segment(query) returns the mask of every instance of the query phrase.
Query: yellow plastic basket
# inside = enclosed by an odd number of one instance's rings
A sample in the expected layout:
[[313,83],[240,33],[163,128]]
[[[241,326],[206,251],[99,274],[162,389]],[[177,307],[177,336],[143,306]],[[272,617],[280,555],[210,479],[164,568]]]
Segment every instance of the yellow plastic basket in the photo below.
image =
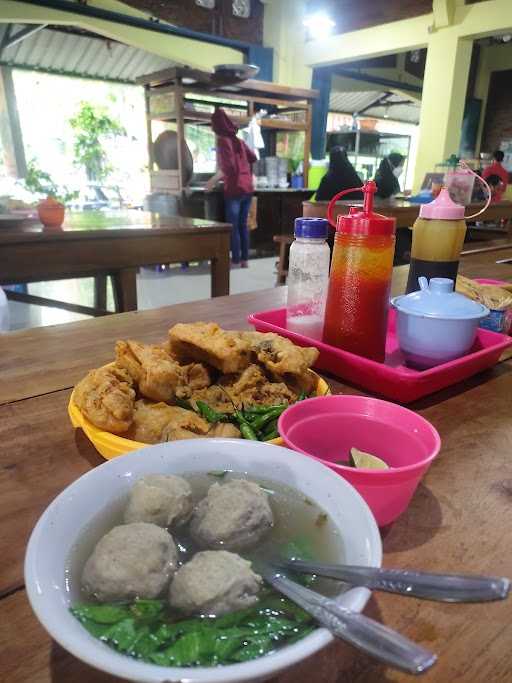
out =
[[[74,390],[70,397],[68,408],[68,413],[72,424],[74,428],[81,428],[100,454],[106,459],[111,459],[116,457],[148,446],[148,444],[125,438],[100,429],[93,425],[82,413],[76,405],[74,401]],[[330,394],[330,387],[324,379],[315,373],[313,373],[317,379],[316,395],[319,396]],[[278,445],[284,445],[282,438],[280,437],[267,443]]]

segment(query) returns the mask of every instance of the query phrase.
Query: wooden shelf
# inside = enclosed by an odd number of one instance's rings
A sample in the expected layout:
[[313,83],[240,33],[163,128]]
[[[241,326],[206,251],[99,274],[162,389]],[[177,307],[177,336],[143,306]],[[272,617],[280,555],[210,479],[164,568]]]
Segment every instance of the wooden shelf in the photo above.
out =
[[[304,178],[307,185],[311,141],[312,103],[319,95],[318,91],[295,88],[258,80],[237,81],[226,83],[217,74],[181,67],[174,67],[136,79],[145,86],[146,116],[148,132],[148,149],[151,171],[155,170],[152,146],[152,121],[174,122],[178,138],[178,193],[184,189],[185,178],[182,162],[185,152],[185,125],[192,123],[204,126],[211,125],[211,111],[194,110],[194,104],[211,105],[211,109],[221,106],[225,108],[234,124],[241,128],[246,126],[260,108],[270,109],[270,116],[260,119],[261,128],[274,134],[280,131],[304,132]],[[151,103],[160,98],[160,106],[169,110],[158,113],[151,112]],[[283,115],[292,112],[301,113],[303,120],[294,120]],[[154,174],[152,183],[157,185],[163,180]],[[271,135],[271,141],[275,141],[275,135]]]
[[[266,128],[278,131],[280,130],[287,131],[305,131],[307,126],[305,122],[299,122],[286,119],[276,118],[264,118],[260,120],[261,128]],[[185,122],[195,121],[198,122],[210,123],[211,119],[211,114],[207,112],[194,111],[184,107],[183,114]],[[158,114],[153,114],[150,116],[151,120],[157,120],[167,122],[173,122],[177,120],[177,115],[173,112]],[[239,127],[246,126],[250,120],[250,116],[230,116],[230,119]]]

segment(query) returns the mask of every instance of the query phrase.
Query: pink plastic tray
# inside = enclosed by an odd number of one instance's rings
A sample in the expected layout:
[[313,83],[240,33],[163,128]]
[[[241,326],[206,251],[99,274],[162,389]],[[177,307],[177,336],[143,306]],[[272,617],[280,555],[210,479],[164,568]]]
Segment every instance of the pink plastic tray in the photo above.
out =
[[470,353],[458,359],[424,371],[415,370],[406,366],[398,345],[396,334],[396,312],[391,308],[389,312],[385,363],[379,363],[290,331],[286,330],[286,309],[282,308],[255,313],[248,317],[248,321],[260,332],[273,332],[289,338],[295,343],[301,346],[314,346],[319,349],[320,354],[315,367],[372,392],[402,403],[408,403],[459,382],[497,363],[504,349],[512,345],[512,337],[478,328],[475,343]]

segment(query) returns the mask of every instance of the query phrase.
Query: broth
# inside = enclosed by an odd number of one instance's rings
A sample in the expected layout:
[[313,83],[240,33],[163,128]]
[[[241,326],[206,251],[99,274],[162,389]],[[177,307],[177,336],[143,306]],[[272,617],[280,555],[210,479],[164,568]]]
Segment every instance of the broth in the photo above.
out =
[[[265,537],[253,547],[246,550],[235,551],[241,556],[254,562],[254,571],[258,572],[258,562],[275,559],[277,555],[297,556],[325,563],[343,562],[343,542],[339,531],[321,508],[295,489],[268,479],[249,477],[246,473],[227,472],[181,475],[191,484],[194,505],[204,498],[210,486],[216,482],[223,484],[233,479],[246,479],[258,484],[267,492],[274,517],[274,525]],[[80,539],[70,554],[66,569],[66,581],[72,604],[85,602],[91,605],[101,603],[81,588],[81,578],[84,565],[100,538],[115,526],[123,523],[123,514],[130,494],[126,494],[104,507],[81,533]],[[261,609],[267,610],[254,618],[271,620],[291,618],[294,607],[287,599],[283,599],[274,591],[267,587],[261,600]],[[188,561],[200,550],[190,535],[186,524],[182,529],[171,531],[178,551],[180,565]],[[251,650],[255,643],[249,639],[247,650],[249,660],[292,642],[293,633],[289,630],[285,638],[276,637],[270,648],[268,641],[261,651]],[[342,589],[340,582],[316,577],[311,580],[313,589],[327,595],[339,594]],[[165,606],[165,621],[169,624],[185,623],[182,616]],[[296,639],[302,637],[315,628],[313,620],[308,617],[304,627],[297,622]],[[197,628],[200,632],[206,620],[202,617],[189,617],[186,623],[197,622]],[[279,601],[284,610],[265,607],[269,600]],[[160,598],[167,604],[168,588]],[[140,653],[125,652],[141,658]],[[184,665],[205,664],[198,661]],[[230,663],[215,660],[215,664]],[[101,634],[94,632],[97,637],[104,639]],[[210,622],[223,621],[221,617]],[[257,612],[258,604],[251,610]],[[152,659],[155,663],[168,664]],[[283,608],[286,604],[289,613]],[[296,577],[299,581],[305,578]]]
[[[343,541],[336,527],[320,507],[296,489],[268,479],[250,477],[245,473],[230,472],[221,476],[207,473],[203,474],[182,475],[191,485],[194,505],[205,497],[210,486],[218,481],[221,485],[233,479],[246,479],[259,485],[267,492],[274,517],[274,525],[267,535],[253,548],[234,552],[249,560],[257,559],[272,560],[282,548],[292,541],[308,548],[315,561],[326,563],[342,563],[344,558]],[[123,514],[129,498],[127,493],[104,507],[82,531],[80,540],[74,547],[68,560],[66,571],[67,587],[73,600],[94,599],[81,588],[81,577],[84,565],[99,540],[112,528],[123,523]],[[186,562],[200,549],[185,529],[171,532],[178,550],[180,564]],[[329,594],[340,592],[340,584],[326,579],[316,579],[315,590]]]

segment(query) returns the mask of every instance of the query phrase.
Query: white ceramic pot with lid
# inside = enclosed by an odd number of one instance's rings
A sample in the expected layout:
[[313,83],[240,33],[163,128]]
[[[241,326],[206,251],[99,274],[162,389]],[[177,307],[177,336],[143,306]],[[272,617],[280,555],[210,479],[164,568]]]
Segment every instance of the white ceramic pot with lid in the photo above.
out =
[[397,333],[399,344],[408,365],[421,369],[429,368],[455,359],[467,353],[473,346],[479,321],[489,314],[489,309],[454,291],[454,281],[447,278],[431,278],[430,282],[424,277],[418,278],[420,290],[407,295],[397,296],[390,302],[397,311]]

